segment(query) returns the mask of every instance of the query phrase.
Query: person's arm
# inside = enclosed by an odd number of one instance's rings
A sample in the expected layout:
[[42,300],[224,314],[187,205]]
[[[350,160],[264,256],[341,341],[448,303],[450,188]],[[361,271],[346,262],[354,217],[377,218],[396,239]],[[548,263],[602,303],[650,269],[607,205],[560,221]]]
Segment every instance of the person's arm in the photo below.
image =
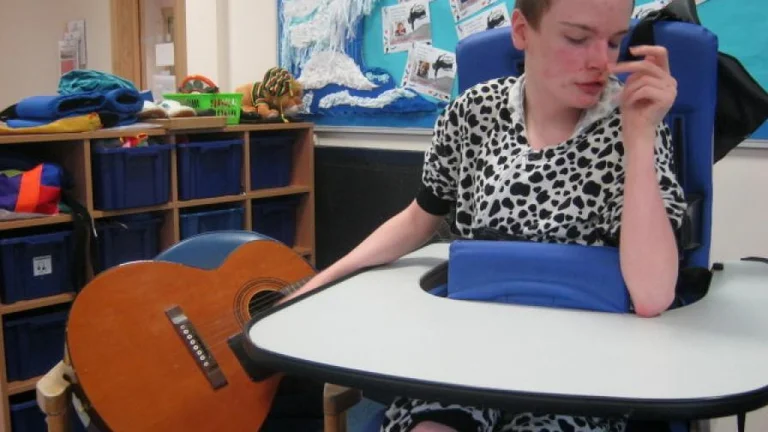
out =
[[670,74],[668,52],[663,46],[636,46],[630,48],[631,53],[643,59],[619,64],[614,68],[613,73],[630,73],[621,97],[622,127],[625,160],[623,194],[617,207],[621,214],[620,223],[619,252],[622,273],[637,314],[646,317],[655,316],[665,311],[674,300],[679,258],[674,229],[679,227],[685,203],[681,189],[672,170],[671,146],[667,129],[662,122],[677,97],[677,82]]
[[624,135],[626,154],[623,206],[619,248],[622,273],[631,296],[636,314],[646,317],[656,316],[668,308],[674,299],[677,280],[679,255],[674,229],[680,222],[684,208],[682,193],[671,169],[669,141],[665,127],[657,132],[653,130],[629,130]]
[[414,200],[410,205],[381,225],[361,243],[345,256],[327,268],[316,275],[300,289],[282,300],[286,301],[292,298],[310,291],[320,286],[334,281],[363,268],[389,263],[414,250],[429,240],[437,230],[444,217],[425,212]]
[[362,269],[392,262],[422,245],[434,235],[455,199],[463,138],[460,121],[459,106],[465,98],[459,97],[451,103],[437,120],[431,146],[426,152],[423,166],[421,187],[415,200],[407,207],[380,226],[361,243],[345,256],[315,276],[296,292],[282,299],[281,303],[301,295]]

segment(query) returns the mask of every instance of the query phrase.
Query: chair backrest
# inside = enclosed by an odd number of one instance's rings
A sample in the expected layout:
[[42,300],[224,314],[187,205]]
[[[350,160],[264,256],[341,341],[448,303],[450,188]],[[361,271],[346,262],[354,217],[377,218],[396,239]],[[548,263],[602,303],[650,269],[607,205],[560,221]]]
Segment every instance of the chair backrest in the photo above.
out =
[[255,232],[240,230],[209,231],[195,235],[179,242],[162,252],[153,259],[157,261],[165,261],[183,264],[201,269],[210,270],[218,268],[235,249],[242,245],[251,241],[273,240]]
[[[684,266],[708,268],[711,243],[713,140],[715,109],[717,97],[717,72],[718,42],[716,36],[701,26],[680,22],[659,22],[654,25],[654,35],[656,44],[666,47],[669,53],[671,72],[678,82],[678,95],[666,119],[672,133],[678,179],[682,186],[689,204],[687,219],[682,235]],[[456,48],[458,85],[460,93],[481,82],[506,76],[520,76],[525,53],[513,47],[510,27],[503,27],[474,34],[460,41]],[[625,53],[629,37],[625,37],[621,52]]]

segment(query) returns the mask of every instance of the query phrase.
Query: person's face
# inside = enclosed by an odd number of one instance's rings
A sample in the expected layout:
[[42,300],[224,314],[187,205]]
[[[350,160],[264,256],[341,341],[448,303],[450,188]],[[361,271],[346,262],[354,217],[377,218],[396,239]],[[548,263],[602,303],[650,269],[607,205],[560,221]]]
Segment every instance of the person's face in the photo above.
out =
[[622,39],[627,34],[633,3],[629,0],[554,0],[550,8],[543,15],[537,29],[533,29],[518,10],[514,11],[512,20],[513,30],[513,42],[516,48],[525,51],[525,64],[526,76],[531,76],[538,87],[546,91],[549,96],[569,107],[578,108],[588,108],[597,102],[609,76],[611,66],[616,64]]

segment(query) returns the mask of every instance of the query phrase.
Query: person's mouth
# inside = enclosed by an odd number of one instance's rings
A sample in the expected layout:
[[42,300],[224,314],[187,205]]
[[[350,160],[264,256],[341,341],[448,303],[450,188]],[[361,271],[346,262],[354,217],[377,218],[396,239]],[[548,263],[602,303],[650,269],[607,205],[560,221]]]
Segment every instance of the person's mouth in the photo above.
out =
[[590,95],[596,95],[600,93],[603,89],[605,85],[605,81],[601,80],[590,81],[580,82],[576,84],[579,89],[583,92]]

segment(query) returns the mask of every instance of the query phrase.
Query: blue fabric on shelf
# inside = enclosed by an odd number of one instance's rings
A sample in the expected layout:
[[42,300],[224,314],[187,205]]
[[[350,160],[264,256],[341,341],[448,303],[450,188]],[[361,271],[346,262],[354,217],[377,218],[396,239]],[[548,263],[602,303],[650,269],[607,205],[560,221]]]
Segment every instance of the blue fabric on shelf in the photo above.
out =
[[115,126],[126,126],[136,122],[138,113],[143,109],[144,102],[139,91],[123,88],[108,91],[54,96],[34,96],[23,99],[15,106],[15,117],[6,120],[7,126],[11,128],[25,128],[46,125],[62,118],[71,117],[95,112],[103,116],[114,118],[116,122]]
[[111,111],[120,114],[126,114],[135,115],[143,109],[144,102],[139,92],[134,90],[122,89],[118,89],[105,92],[105,107],[107,111]]
[[62,96],[34,96],[28,97],[19,101],[16,107],[16,113],[19,119],[43,121],[45,123],[58,119],[77,115],[81,115],[102,110],[105,104],[106,98],[104,94],[92,93],[81,94]]

